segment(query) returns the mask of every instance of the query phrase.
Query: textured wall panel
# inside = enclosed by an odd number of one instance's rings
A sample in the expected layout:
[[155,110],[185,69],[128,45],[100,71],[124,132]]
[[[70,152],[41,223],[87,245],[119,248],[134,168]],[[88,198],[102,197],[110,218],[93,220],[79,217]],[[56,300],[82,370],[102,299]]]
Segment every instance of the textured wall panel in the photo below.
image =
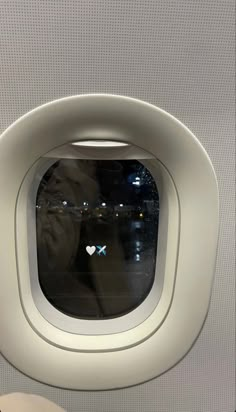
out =
[[15,391],[31,392],[45,396],[63,406],[70,412],[233,412],[234,406],[234,194],[234,1],[228,0],[75,0],[14,0],[0,1],[0,126],[1,132],[18,117],[38,105],[57,98],[80,93],[103,92],[122,94],[143,99],[168,111],[185,123],[196,135],[207,150],[214,164],[219,182],[221,206],[221,223],[216,275],[209,315],[199,339],[183,361],[162,376],[146,384],[123,390],[107,392],[74,392],[52,388],[34,381],[20,373],[0,357],[0,393]]

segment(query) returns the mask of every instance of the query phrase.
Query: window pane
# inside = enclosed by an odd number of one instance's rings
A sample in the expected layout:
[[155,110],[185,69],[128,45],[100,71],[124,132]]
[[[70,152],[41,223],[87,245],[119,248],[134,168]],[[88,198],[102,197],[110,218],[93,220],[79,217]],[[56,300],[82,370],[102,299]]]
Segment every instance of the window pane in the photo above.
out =
[[133,310],[142,303],[149,293],[153,284],[155,273],[159,209],[159,198],[155,180],[147,169],[141,162],[134,160],[96,160],[62,159],[53,164],[43,177],[38,189],[36,204],[36,218],[38,265],[39,280],[43,293],[53,306],[62,312],[73,317],[88,319],[105,319],[121,316]]

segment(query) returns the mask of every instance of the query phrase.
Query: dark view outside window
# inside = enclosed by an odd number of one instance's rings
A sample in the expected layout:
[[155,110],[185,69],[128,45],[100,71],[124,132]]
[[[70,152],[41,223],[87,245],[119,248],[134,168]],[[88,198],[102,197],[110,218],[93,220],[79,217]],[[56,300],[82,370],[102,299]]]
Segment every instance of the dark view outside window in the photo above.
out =
[[50,303],[60,311],[70,316],[85,319],[107,319],[124,315],[138,307],[148,295],[153,285],[155,273],[159,209],[159,199],[156,184],[151,174],[138,160],[96,160],[62,159],[52,165],[43,177],[38,190],[36,204],[36,219],[38,266],[39,281],[43,292]]

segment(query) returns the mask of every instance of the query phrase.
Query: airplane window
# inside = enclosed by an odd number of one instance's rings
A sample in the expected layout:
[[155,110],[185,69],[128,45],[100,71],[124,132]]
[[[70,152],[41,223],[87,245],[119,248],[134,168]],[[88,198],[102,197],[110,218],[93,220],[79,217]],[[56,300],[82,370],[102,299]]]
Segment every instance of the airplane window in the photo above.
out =
[[140,305],[148,295],[153,285],[155,274],[159,211],[159,196],[155,181],[148,169],[138,160],[97,160],[61,159],[52,165],[43,176],[38,189],[36,204],[36,218],[38,273],[41,288],[48,301],[61,312],[73,317],[85,319],[107,319],[125,315]]

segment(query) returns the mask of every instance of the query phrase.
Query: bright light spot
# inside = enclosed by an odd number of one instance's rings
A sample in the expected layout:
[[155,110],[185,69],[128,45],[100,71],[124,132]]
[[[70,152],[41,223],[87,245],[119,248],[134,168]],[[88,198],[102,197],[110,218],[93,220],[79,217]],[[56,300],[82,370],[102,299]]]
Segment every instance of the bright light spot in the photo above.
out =
[[135,179],[136,181],[140,181],[140,177],[136,177]]
[[116,214],[117,218],[119,215],[117,212]]
[[135,181],[131,183],[134,185],[139,186],[140,186],[140,181]]
[[62,202],[65,207],[67,205],[67,201],[64,201]]
[[[107,141],[101,140],[99,141],[86,141],[76,142],[72,143],[72,145],[81,146],[85,146],[90,147],[88,146],[95,147],[116,147],[129,146],[129,144],[116,141]],[[102,132],[102,135],[104,135],[104,132]],[[100,133],[99,134],[100,136]]]
[[125,205],[121,204],[118,206],[122,207]]
[[104,202],[100,205],[105,206],[106,206],[106,203]]
[[135,256],[135,260],[138,261],[140,261],[140,254],[136,254]]
[[88,206],[88,203],[87,202],[83,202],[84,207],[85,206]]
[[142,218],[143,217],[143,213],[141,213],[138,215]]

